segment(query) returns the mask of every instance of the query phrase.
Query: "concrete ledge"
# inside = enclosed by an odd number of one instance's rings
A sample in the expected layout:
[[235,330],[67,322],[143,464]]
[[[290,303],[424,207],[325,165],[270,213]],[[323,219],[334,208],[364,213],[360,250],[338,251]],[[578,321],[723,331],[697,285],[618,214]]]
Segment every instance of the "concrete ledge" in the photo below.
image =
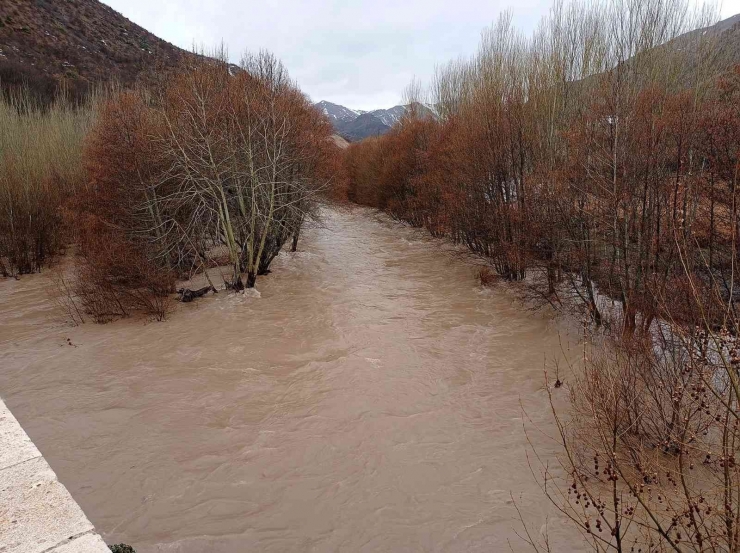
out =
[[0,553],[109,553],[109,550],[81,509],[66,489],[57,479],[56,475],[4,403],[0,399]]

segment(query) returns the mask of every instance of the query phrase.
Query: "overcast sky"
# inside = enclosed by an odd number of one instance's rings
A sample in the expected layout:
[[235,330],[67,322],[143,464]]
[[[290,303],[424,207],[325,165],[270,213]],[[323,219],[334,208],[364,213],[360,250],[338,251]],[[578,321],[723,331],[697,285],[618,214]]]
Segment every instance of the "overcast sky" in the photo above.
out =
[[[366,110],[391,107],[400,103],[403,90],[414,76],[427,83],[436,65],[461,56],[469,56],[476,50],[481,30],[491,24],[502,10],[512,9],[515,26],[529,33],[550,8],[553,0],[214,0],[102,0],[126,17],[158,36],[178,46],[189,49],[195,44],[209,48],[222,42],[227,45],[232,61],[238,62],[242,52],[265,48],[276,54],[286,65],[303,90],[315,101],[326,100],[353,108]],[[740,12],[740,0],[723,0],[722,18]]]

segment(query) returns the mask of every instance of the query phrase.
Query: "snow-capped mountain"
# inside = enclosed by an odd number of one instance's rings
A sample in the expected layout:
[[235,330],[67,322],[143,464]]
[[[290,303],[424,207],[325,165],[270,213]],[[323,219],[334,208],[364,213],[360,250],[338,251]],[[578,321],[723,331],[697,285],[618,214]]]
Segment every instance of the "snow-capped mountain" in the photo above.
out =
[[335,127],[340,124],[347,123],[354,121],[357,117],[363,113],[363,112],[352,110],[340,105],[325,101],[321,101],[314,105],[326,115]]
[[[394,125],[398,123],[409,110],[409,106],[400,105],[387,109],[380,109],[367,112],[360,110],[354,110],[326,101],[321,101],[314,105],[328,117],[338,134],[351,142],[361,140],[368,137],[382,135],[388,132]],[[437,117],[436,111],[431,105],[419,104],[423,116]]]
[[368,112],[378,118],[381,122],[389,127],[391,127],[399,121],[408,111],[408,107],[403,105],[399,105],[389,109],[381,109]]

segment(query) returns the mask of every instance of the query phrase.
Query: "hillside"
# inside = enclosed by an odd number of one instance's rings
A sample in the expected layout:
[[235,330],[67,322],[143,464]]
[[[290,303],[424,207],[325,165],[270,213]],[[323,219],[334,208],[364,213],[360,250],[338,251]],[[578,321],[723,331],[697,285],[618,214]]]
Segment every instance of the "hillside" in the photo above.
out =
[[335,125],[337,132],[346,139],[351,142],[358,141],[368,137],[384,135],[392,128],[385,124],[377,117],[370,113],[365,113],[360,115],[352,121],[341,125]]
[[350,109],[340,105],[325,101],[322,101],[315,104],[315,105],[335,126],[350,123],[356,119],[363,112]]
[[[628,60],[628,64],[636,64],[638,71],[642,59],[655,53],[662,55],[668,54],[664,62],[672,64],[678,77],[678,82],[683,86],[693,86],[697,73],[704,79],[709,86],[713,86],[718,76],[724,74],[740,62],[740,14],[736,14],[713,25],[687,32],[651,50],[642,52]],[[702,60],[702,68],[697,67],[697,60]]]
[[334,133],[331,137],[332,140],[337,147],[342,150],[346,149],[349,145],[348,141],[340,136]]
[[0,84],[4,90],[16,88],[26,81],[38,97],[49,98],[59,86],[63,86],[74,95],[82,95],[90,88],[89,84],[113,78],[126,86],[140,80],[146,82],[153,80],[155,72],[165,72],[193,54],[179,48],[157,37],[97,0],[1,0],[0,7]]
[[712,49],[712,61],[721,71],[740,62],[740,14],[736,14],[709,27],[695,30],[678,37],[672,41],[679,51],[694,52],[696,47],[701,44]]

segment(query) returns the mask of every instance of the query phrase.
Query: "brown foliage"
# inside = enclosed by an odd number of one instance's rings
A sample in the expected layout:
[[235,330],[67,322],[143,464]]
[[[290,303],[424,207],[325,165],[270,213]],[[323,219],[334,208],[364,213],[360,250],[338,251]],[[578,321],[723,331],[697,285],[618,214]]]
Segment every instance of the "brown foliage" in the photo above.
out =
[[164,319],[173,306],[172,295],[175,291],[175,275],[170,269],[153,261],[144,246],[127,237],[125,233],[89,213],[78,224],[80,240],[78,261],[75,275],[74,292],[84,311],[92,316],[96,322],[102,323],[140,311],[159,320]]
[[610,73],[592,81],[593,89],[559,132],[561,152],[555,151],[556,166],[532,147],[539,139],[528,119],[539,115],[516,96],[500,105],[484,98],[438,122],[408,119],[386,136],[353,144],[345,153],[349,200],[379,208],[414,225],[426,227],[434,236],[446,236],[490,260],[502,279],[527,281],[523,289],[553,305],[586,311],[598,325],[604,322],[598,294],[619,302],[623,332],[647,331],[655,317],[671,318],[689,326],[702,323],[700,313],[668,298],[685,298],[689,286],[705,297],[707,313],[716,329],[723,324],[718,306],[732,294],[730,272],[735,254],[737,226],[736,186],[740,145],[739,79],[721,78],[714,95],[695,106],[695,91],[655,86],[638,89],[629,105],[620,107],[625,123],[618,124],[608,90],[616,76]]
[[150,134],[152,127],[141,98],[137,93],[125,92],[106,102],[87,141],[84,156],[89,182],[88,187],[76,196],[73,209],[70,213],[78,242],[77,263],[73,288],[82,308],[97,322],[105,322],[139,311],[153,316],[158,320],[163,320],[172,305],[169,297],[174,291],[176,273],[159,246],[139,223],[138,213],[144,204],[147,187],[157,169],[156,161],[151,154]]
[[[740,243],[738,188],[740,172],[740,67],[716,79],[717,70],[702,53],[713,49],[702,31],[683,35],[678,20],[686,4],[640,2],[603,4],[558,4],[533,39],[524,42],[510,27],[506,17],[484,34],[480,52],[471,62],[455,62],[443,70],[436,83],[441,118],[438,122],[407,119],[386,136],[352,145],[345,154],[351,200],[378,208],[462,245],[490,261],[500,279],[521,281],[519,288],[527,299],[579,312],[599,326],[619,329],[608,343],[585,349],[581,367],[548,388],[563,448],[560,477],[542,459],[543,490],[597,551],[740,551],[740,433],[740,400],[736,266]],[[572,409],[564,417],[555,406],[557,389],[569,389]],[[528,542],[536,549],[550,551],[550,544],[526,532]],[[481,283],[493,281],[489,271],[480,271]]]
[[233,72],[228,64],[220,59],[202,60],[185,69],[155,96],[140,91],[117,94],[101,109],[99,119],[88,140],[84,156],[91,187],[77,198],[74,215],[80,243],[79,294],[87,310],[99,320],[128,315],[132,310],[145,311],[161,319],[165,316],[176,277],[189,277],[225,260],[232,270],[227,286],[238,291],[254,286],[257,276],[269,273],[270,264],[290,238],[295,250],[304,219],[315,216],[320,198],[342,198],[342,178],[336,179],[337,148],[330,139],[331,127],[289,79],[282,65],[268,53],[244,59],[242,71]]
[[478,271],[478,278],[482,286],[494,286],[501,279],[498,275],[488,267],[484,267]]

